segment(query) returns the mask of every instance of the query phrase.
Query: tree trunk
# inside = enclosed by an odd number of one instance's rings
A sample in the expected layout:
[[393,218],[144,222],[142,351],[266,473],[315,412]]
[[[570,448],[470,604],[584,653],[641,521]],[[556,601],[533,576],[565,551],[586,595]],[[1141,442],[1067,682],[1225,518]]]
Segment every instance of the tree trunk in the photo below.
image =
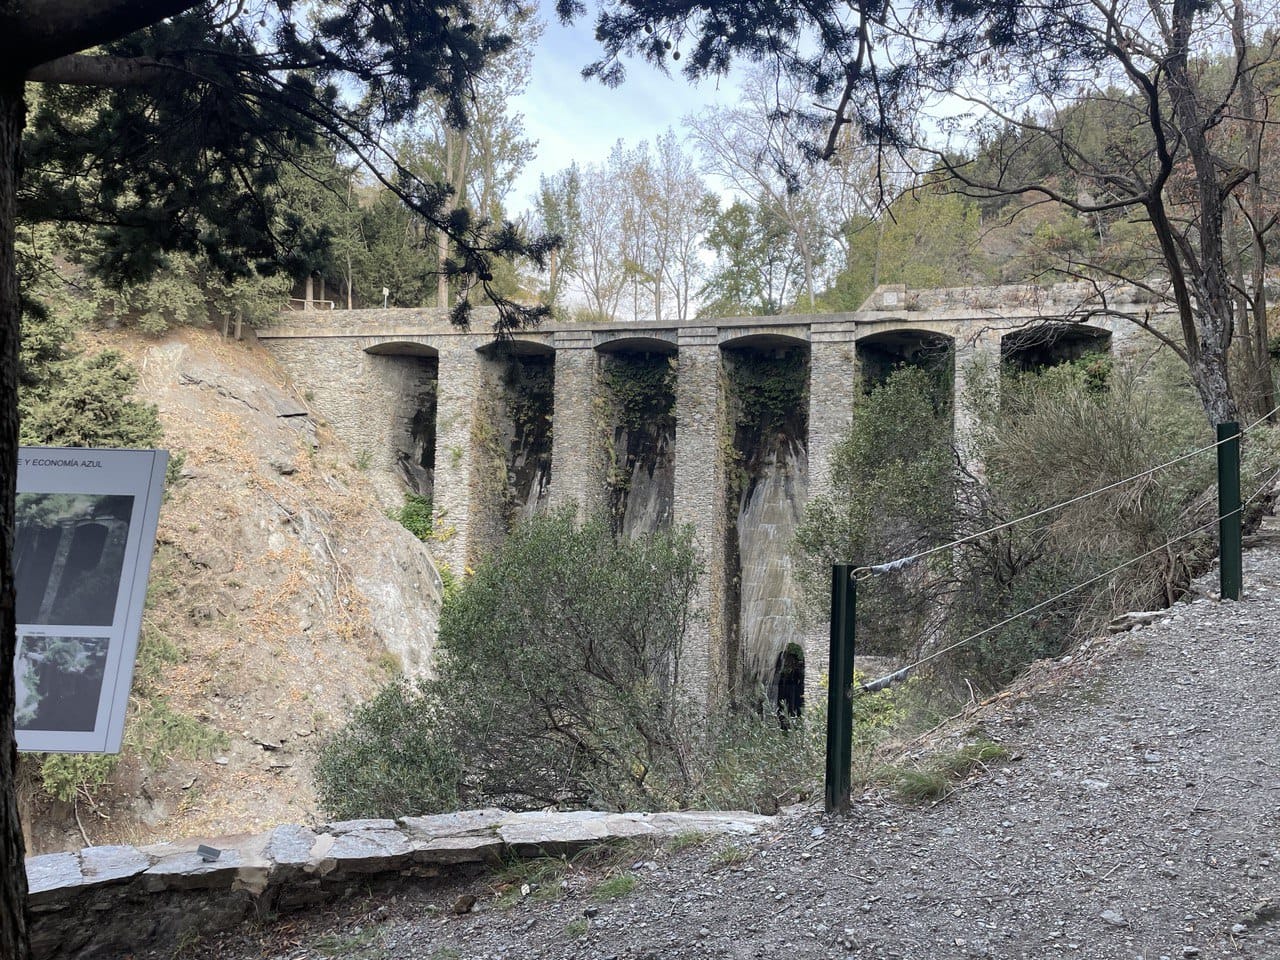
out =
[[0,957],[24,960],[30,956],[27,929],[27,890],[24,861],[25,851],[16,795],[17,750],[14,738],[16,626],[12,565],[18,434],[17,407],[18,346],[20,331],[20,304],[15,255],[16,192],[21,173],[21,137],[25,120],[23,84],[9,82],[0,87]]
[[[1221,334],[1203,336],[1202,341],[1202,351],[1190,364],[1190,374],[1211,425],[1238,421],[1239,413],[1230,388],[1226,351],[1221,346]],[[1201,322],[1202,331],[1207,323]]]
[[449,244],[448,236],[444,230],[439,230],[437,234],[437,265],[438,269],[437,280],[436,307],[445,308],[449,307],[448,292],[448,278],[446,274],[446,265],[448,256]]
[[305,280],[304,303],[304,310],[311,310],[313,307],[313,296],[314,292],[313,285],[313,277],[309,272]]
[[1276,406],[1275,384],[1271,366],[1266,284],[1267,240],[1264,229],[1267,213],[1261,185],[1262,143],[1265,125],[1259,122],[1258,105],[1252,67],[1248,60],[1248,36],[1245,26],[1244,6],[1240,0],[1234,4],[1233,37],[1237,51],[1237,69],[1241,115],[1245,123],[1246,158],[1249,170],[1246,193],[1247,217],[1252,255],[1251,296],[1242,297],[1252,309],[1252,322],[1246,346],[1259,407],[1258,415],[1275,419],[1271,412]]
[[559,259],[559,250],[554,248],[550,251],[549,258],[549,277],[548,294],[549,306],[553,307],[557,307],[558,291],[557,283],[558,279]]

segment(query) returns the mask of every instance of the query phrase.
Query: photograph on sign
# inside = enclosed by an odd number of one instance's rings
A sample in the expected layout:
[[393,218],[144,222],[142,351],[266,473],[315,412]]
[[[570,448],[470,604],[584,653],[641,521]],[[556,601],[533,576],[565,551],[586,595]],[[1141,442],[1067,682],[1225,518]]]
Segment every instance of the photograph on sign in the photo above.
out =
[[28,633],[19,640],[15,674],[17,699],[16,726],[17,730],[40,730],[92,732],[95,728],[102,697],[110,637],[50,636]]
[[14,667],[16,685],[15,728],[19,751],[114,752],[120,750],[168,457],[167,451],[21,448],[15,509],[14,565],[18,638]]
[[113,620],[117,604],[134,497],[108,495],[19,493],[16,498],[14,560],[18,623],[46,625],[72,624],[109,626]]

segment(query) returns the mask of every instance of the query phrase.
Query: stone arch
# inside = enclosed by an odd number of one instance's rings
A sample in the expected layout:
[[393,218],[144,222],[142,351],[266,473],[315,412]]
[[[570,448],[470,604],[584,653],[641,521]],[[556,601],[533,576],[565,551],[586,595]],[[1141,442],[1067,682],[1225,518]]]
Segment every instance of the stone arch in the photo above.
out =
[[670,528],[673,522],[675,474],[677,344],[663,336],[623,335],[598,341],[594,348],[599,359],[600,385],[607,421],[602,425],[610,448],[604,479],[607,509],[615,536],[629,540]]
[[494,439],[477,453],[487,461],[480,474],[498,482],[482,479],[482,485],[492,488],[484,509],[488,513],[486,539],[491,543],[499,542],[518,522],[545,506],[550,496],[556,352],[551,343],[535,337],[513,337],[489,341],[476,349],[484,368],[481,404],[482,433]]
[[781,330],[738,334],[731,330],[722,331],[719,342],[722,350],[786,351],[798,348],[809,349],[809,338],[799,333]]
[[779,652],[774,665],[773,681],[770,685],[770,699],[780,721],[784,727],[788,726],[791,718],[799,717],[803,714],[806,673],[805,652],[802,645],[791,641]]
[[638,335],[629,333],[619,334],[597,334],[594,339],[594,348],[599,354],[628,353],[650,353],[668,355],[676,354],[678,350],[674,331],[656,331],[649,335]]
[[1057,321],[1026,326],[1006,333],[1001,337],[1000,350],[1002,365],[1020,372],[1036,372],[1062,363],[1074,361],[1090,354],[1106,354],[1111,352],[1112,331],[1087,324]]
[[791,647],[804,648],[805,635],[800,620],[801,595],[790,552],[777,546],[790,541],[800,524],[808,494],[809,405],[811,353],[809,340],[783,328],[723,337],[720,344],[727,403],[727,433],[732,439],[731,463],[726,464],[724,641],[730,691],[744,701],[768,710],[776,709],[779,658]]
[[487,360],[497,361],[513,357],[528,357],[532,356],[550,358],[554,356],[555,350],[551,344],[538,339],[521,337],[517,338],[512,337],[493,340],[481,345],[477,349],[477,353]]
[[913,326],[882,329],[857,339],[855,346],[863,393],[867,393],[884,382],[892,371],[903,366],[913,366],[938,374],[940,392],[949,398],[954,386],[954,366],[955,340],[951,335],[922,327]]
[[373,454],[391,473],[397,473],[409,490],[421,496],[432,498],[434,494],[436,458],[437,404],[439,389],[439,351],[432,343],[417,339],[382,341],[365,347],[372,378],[381,384],[391,404],[391,421],[389,425],[388,449]]

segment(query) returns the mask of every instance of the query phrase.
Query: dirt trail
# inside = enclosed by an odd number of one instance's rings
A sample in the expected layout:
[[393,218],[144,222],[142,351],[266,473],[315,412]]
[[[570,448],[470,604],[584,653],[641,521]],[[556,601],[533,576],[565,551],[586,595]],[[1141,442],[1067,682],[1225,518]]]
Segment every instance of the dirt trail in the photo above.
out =
[[[832,819],[811,808],[779,816],[774,831],[728,848],[720,840],[673,851],[640,852],[619,868],[622,883],[599,869],[571,869],[566,879],[533,880],[526,896],[487,877],[405,891],[204,945],[199,955],[230,960],[338,957],[394,960],[748,958],[1108,958],[1280,957],[1280,562],[1280,548],[1273,542],[1246,555],[1246,599],[1236,604],[1203,599],[1173,607],[1155,624],[1087,643],[1066,659],[1037,665],[1014,692],[957,725],[938,747],[949,748],[978,731],[1004,744],[1017,759],[977,773],[951,799],[930,808],[908,808],[879,793],[865,796],[848,819]],[[458,917],[449,908],[463,893],[477,896],[476,910]]]

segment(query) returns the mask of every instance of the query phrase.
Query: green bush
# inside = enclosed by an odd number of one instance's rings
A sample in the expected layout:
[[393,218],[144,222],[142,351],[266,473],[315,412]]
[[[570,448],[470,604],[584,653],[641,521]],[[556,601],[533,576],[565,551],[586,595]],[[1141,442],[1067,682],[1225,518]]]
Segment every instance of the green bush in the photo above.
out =
[[678,805],[694,783],[688,760],[695,713],[682,693],[680,672],[684,637],[693,617],[692,600],[698,568],[690,531],[656,535],[629,543],[615,543],[606,522],[596,517],[577,527],[572,509],[536,516],[515,530],[506,543],[459,588],[442,613],[440,628],[440,679],[468,758],[471,786],[484,796],[520,805],[564,802],[622,808]]
[[431,497],[419,494],[405,494],[405,502],[399,509],[389,513],[390,517],[402,525],[421,541],[428,542],[432,539],[433,525],[433,505]]
[[119,760],[119,754],[68,754],[56,753],[42,755],[39,771],[42,788],[48,795],[62,802],[71,802],[83,794],[90,797],[107,783]]
[[414,684],[397,677],[373,699],[357,709],[349,722],[323,744],[314,775],[321,806],[337,819],[353,819],[368,816],[398,816],[457,809],[462,772],[461,757],[449,738],[450,722],[437,686],[424,680]]
[[[965,523],[976,530],[1129,478],[1206,443],[1209,438],[1193,396],[1183,381],[1158,371],[1142,378],[1120,364],[1105,372],[1105,390],[1100,387],[1097,364],[1086,360],[1004,380],[998,409],[985,409],[978,452],[985,466],[984,506]],[[953,559],[953,572],[964,585],[952,610],[952,630],[960,635],[976,631],[1154,549],[1203,522],[1204,493],[1213,486],[1214,456],[1209,452],[964,547]],[[1166,606],[1180,595],[1211,548],[1203,537],[1183,541],[1040,609],[965,648],[958,659],[991,684],[1007,681],[1032,659],[1059,654],[1073,639],[1093,633],[1118,611]]]
[[[532,517],[450,594],[441,618],[439,676],[410,685],[398,680],[357,711],[347,725],[323,744],[315,776],[322,805],[336,817],[418,814],[488,803],[511,807],[586,806],[609,809],[668,809],[695,806],[774,811],[782,803],[811,795],[821,779],[824,724],[819,703],[809,718],[784,729],[772,714],[705,715],[700,698],[687,691],[680,673],[684,637],[696,614],[691,603],[699,568],[688,530],[617,543],[602,518],[577,526],[572,509]],[[892,695],[866,699],[859,731],[878,729]]]
[[[913,369],[898,369],[856,409],[850,432],[834,458],[832,493],[812,500],[796,539],[808,594],[824,606],[831,563],[874,563],[910,556],[1141,473],[1209,440],[1195,396],[1183,371],[1159,361],[1138,372],[1108,358],[1089,356],[1036,373],[971,369],[967,401],[977,420],[966,437],[952,438],[951,423],[929,403],[927,374]],[[1118,611],[1167,605],[1178,597],[1213,548],[1207,537],[1193,537],[1104,577],[1105,572],[1158,547],[1212,517],[1213,454],[1206,453],[1029,522],[983,536],[867,580],[859,590],[857,630],[868,653],[897,655],[905,660],[968,637],[1093,578],[1100,580],[972,641],[934,666],[990,688],[1008,681],[1033,659],[1058,654],[1074,639],[1092,633]],[[1261,482],[1274,442],[1261,432],[1246,445],[1246,476]],[[962,457],[955,448],[957,438],[967,446]]]

